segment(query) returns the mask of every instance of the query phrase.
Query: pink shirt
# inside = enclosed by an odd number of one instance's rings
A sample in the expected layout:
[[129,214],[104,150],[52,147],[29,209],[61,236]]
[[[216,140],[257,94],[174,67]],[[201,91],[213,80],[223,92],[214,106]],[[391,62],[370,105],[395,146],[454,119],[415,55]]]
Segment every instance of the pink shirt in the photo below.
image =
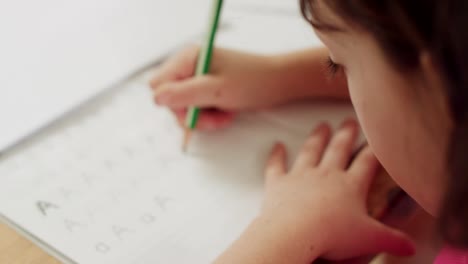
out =
[[437,257],[434,263],[435,264],[468,264],[468,251],[464,251],[455,249],[448,247],[444,247]]

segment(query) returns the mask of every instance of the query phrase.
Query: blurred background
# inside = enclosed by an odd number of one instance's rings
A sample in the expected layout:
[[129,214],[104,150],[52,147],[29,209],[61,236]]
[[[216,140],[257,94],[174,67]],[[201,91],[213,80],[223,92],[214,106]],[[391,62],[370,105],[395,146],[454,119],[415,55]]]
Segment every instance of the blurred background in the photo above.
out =
[[[103,89],[107,88],[126,78],[130,74],[162,58],[183,45],[200,37],[207,21],[210,4],[209,0],[178,0],[172,1],[164,0],[46,0],[42,1],[24,0],[2,1],[0,5],[0,59],[0,124],[0,151],[12,145]],[[267,1],[230,0],[225,2],[222,21],[224,32],[219,35],[219,45],[262,52],[273,52],[301,47],[311,40],[311,34],[302,34],[311,30],[300,18],[298,1],[273,0]],[[288,38],[281,34],[282,27]],[[296,24],[304,25],[299,28]]]

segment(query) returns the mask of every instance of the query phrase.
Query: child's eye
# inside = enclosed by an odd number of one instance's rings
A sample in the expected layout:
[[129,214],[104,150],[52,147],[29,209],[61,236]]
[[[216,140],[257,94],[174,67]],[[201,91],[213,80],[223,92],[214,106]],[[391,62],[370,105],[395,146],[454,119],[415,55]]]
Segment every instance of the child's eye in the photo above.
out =
[[335,76],[340,70],[342,70],[342,66],[338,64],[337,64],[329,57],[328,56],[326,63],[329,75],[332,77],[336,77]]

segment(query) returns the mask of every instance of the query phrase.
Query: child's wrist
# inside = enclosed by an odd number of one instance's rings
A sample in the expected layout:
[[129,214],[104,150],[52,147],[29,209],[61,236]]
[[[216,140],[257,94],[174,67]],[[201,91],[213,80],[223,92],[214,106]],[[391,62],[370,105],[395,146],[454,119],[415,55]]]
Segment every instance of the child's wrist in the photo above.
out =
[[347,82],[345,74],[339,74],[332,80],[327,77],[325,69],[325,62],[328,56],[328,50],[319,48],[284,54],[276,55],[271,57],[275,79],[280,91],[285,91],[287,96],[291,99],[318,98],[349,99],[349,93],[347,87]]
[[298,219],[297,217],[286,215],[271,215],[266,213],[262,213],[253,221],[249,229],[255,229],[257,233],[264,232],[264,234],[270,241],[279,244],[276,246],[283,248],[291,248],[291,250],[297,250],[296,254],[301,254],[307,256],[312,259],[315,259],[324,254],[327,250],[324,248],[326,235],[323,231],[327,229],[319,226],[321,225],[318,217],[316,222],[305,219]]
[[267,76],[268,86],[272,92],[274,90],[278,97],[285,101],[296,100],[296,99],[308,97],[309,91],[305,91],[302,87],[297,85],[297,81],[292,81],[291,76],[295,70],[292,66],[287,54],[282,54],[278,55],[274,55],[267,58],[268,67],[269,71]]
[[306,98],[316,98],[320,93],[321,88],[310,84],[315,84],[316,80],[309,77],[311,75],[309,71],[305,69],[306,65],[298,61],[296,57],[289,54],[278,54],[270,57],[270,63],[272,71],[271,76],[275,76],[274,85],[278,88],[274,89],[290,100],[294,100]]

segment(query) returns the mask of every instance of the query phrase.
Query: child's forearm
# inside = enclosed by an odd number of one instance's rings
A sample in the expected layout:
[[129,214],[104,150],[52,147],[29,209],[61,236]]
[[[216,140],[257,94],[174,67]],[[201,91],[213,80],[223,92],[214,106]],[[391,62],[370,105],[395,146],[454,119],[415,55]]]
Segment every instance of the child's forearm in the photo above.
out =
[[310,263],[322,254],[319,243],[313,243],[312,241],[318,241],[318,231],[315,237],[309,230],[300,230],[300,225],[296,226],[288,225],[289,229],[279,228],[285,225],[277,224],[283,220],[276,218],[274,219],[270,218],[260,217],[251,223],[251,224],[236,242],[229,247],[215,262],[215,264],[235,264],[239,263],[248,264],[303,263]]
[[282,91],[290,95],[294,94],[295,98],[290,99],[315,98],[342,99],[348,100],[349,96],[346,79],[342,73],[333,78],[328,74],[326,61],[328,57],[328,52],[326,48],[316,48],[273,57],[274,62],[277,67],[277,72],[278,76],[276,85],[280,86]]

